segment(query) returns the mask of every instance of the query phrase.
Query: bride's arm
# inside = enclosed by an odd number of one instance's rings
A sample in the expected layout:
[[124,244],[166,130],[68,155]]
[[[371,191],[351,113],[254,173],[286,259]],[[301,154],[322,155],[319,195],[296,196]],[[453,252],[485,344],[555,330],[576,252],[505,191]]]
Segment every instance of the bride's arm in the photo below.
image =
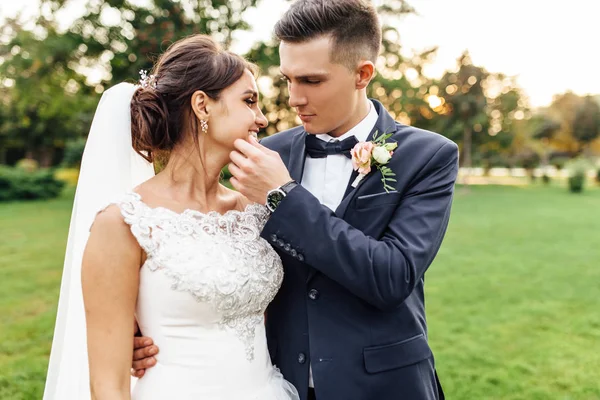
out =
[[132,355],[131,339],[134,333],[133,321],[139,282],[139,269],[141,262],[141,249],[121,216],[117,207],[112,206],[98,215],[91,230],[90,236],[84,253],[82,267],[82,284],[87,326],[87,339],[90,373],[90,387],[93,400],[130,400],[130,370]]

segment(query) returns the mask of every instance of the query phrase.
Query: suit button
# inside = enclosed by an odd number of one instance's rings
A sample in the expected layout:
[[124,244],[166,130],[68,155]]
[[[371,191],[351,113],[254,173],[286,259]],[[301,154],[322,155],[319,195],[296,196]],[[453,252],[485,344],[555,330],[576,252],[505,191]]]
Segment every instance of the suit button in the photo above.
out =
[[277,244],[279,247],[283,247],[284,246],[284,242],[280,239],[278,241],[277,239]]
[[276,242],[278,238],[277,237],[275,234],[272,234],[270,237],[270,238],[272,242]]
[[290,252],[291,248],[291,247],[289,243],[286,243],[283,248],[285,248],[283,249],[287,252]]
[[298,260],[302,262],[304,261],[304,256],[302,254],[298,254],[297,257]]
[[291,257],[296,257],[297,255],[297,253],[295,249],[291,249],[290,254],[293,256]]
[[298,363],[300,364],[304,364],[306,361],[306,357],[304,353],[299,353],[298,356]]
[[317,300],[319,298],[319,294],[318,290],[314,289],[311,289],[308,294],[309,298],[312,300]]

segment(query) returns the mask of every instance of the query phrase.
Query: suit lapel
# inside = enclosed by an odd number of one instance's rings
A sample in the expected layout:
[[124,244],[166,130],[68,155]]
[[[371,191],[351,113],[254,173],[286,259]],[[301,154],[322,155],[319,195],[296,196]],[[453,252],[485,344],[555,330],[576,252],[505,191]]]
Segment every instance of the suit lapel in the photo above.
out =
[[[335,211],[336,216],[343,219],[347,209],[351,201],[359,190],[367,180],[372,179],[373,175],[377,175],[378,170],[372,167],[372,171],[368,175],[363,178],[356,188],[352,187],[352,184],[358,175],[358,171],[353,171],[347,186],[344,197],[342,201]],[[371,99],[376,109],[379,116],[377,122],[367,138],[367,141],[371,141],[376,131],[378,134],[385,133],[392,133],[396,131],[396,125],[394,120],[381,103],[375,100]],[[308,269],[307,283],[317,274],[317,270],[313,268]]]
[[296,181],[300,183],[301,182],[303,173],[306,156],[305,149],[305,140],[306,132],[303,130],[296,134],[292,140],[290,154],[288,169],[291,177]]
[[[371,140],[377,131],[379,135],[383,133],[392,133],[396,131],[396,126],[394,120],[381,103],[376,100],[371,99],[376,109],[379,116],[377,122],[367,138],[367,142]],[[352,184],[358,175],[358,171],[353,171],[349,181],[342,201],[335,211],[336,216],[343,219],[350,202],[364,182],[376,175],[378,170],[376,168],[372,168],[371,172],[360,181],[356,188],[352,187]]]
[[[291,145],[290,154],[288,165],[288,170],[292,179],[301,184],[306,157],[306,153],[305,138],[307,134],[303,129],[293,137]],[[315,270],[312,268],[308,268],[304,270],[306,274],[306,282],[315,274]]]

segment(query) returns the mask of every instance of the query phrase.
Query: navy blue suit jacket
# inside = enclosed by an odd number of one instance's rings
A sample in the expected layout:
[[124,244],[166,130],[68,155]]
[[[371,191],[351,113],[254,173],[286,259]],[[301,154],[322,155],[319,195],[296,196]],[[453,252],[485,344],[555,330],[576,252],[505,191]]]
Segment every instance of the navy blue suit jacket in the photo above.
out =
[[[428,344],[424,302],[424,275],[439,249],[447,227],[458,168],[458,149],[453,142],[437,134],[396,123],[380,103],[373,101],[379,116],[369,141],[376,131],[394,134],[389,140],[399,143],[388,165],[396,174],[395,191],[385,192],[379,171],[374,168],[354,189],[350,184],[358,173],[353,173],[344,198],[335,212],[324,206],[302,186],[295,187],[274,212],[262,232],[262,236],[272,244],[283,260],[285,275],[281,289],[268,308],[266,319],[268,343],[273,362],[298,389],[303,400],[307,397],[310,363],[312,367],[316,394],[318,400],[431,400],[444,398],[435,370],[433,356]],[[301,126],[262,139],[263,145],[278,152],[295,180],[301,181],[305,157],[305,132]]]

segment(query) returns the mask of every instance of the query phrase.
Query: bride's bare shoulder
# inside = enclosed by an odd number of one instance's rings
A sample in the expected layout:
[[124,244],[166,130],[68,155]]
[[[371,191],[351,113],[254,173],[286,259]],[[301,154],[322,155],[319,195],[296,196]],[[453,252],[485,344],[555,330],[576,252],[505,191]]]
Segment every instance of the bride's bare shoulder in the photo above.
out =
[[90,234],[99,233],[116,233],[123,232],[121,233],[129,232],[129,227],[126,223],[119,207],[117,204],[112,204],[98,212],[90,229]]
[[87,259],[94,255],[99,259],[103,259],[107,256],[120,258],[124,260],[130,260],[137,264],[141,256],[140,247],[129,226],[125,221],[120,209],[118,205],[112,204],[98,213],[90,229],[90,233],[85,253]]

